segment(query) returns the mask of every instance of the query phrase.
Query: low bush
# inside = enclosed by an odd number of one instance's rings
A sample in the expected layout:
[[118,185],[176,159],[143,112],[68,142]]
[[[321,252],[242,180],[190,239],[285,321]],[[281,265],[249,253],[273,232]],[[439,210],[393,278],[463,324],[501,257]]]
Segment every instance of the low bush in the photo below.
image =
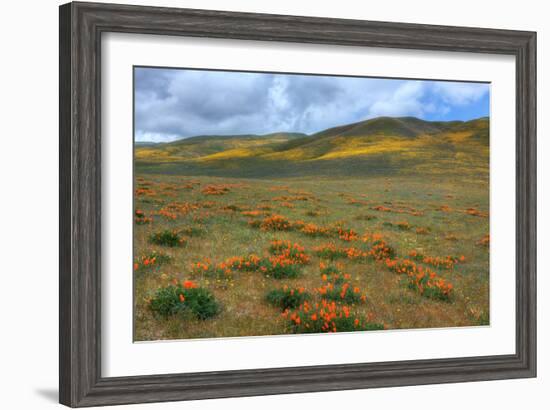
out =
[[359,235],[353,230],[340,227],[339,226],[336,230],[339,239],[346,241],[346,242],[355,241],[359,239]]
[[165,230],[153,234],[149,237],[150,242],[156,245],[171,247],[175,247],[184,245],[188,241],[183,237],[176,231]]
[[442,278],[435,272],[430,269],[416,263],[410,259],[399,259],[389,260],[386,260],[386,266],[394,272],[405,276],[403,280],[409,289],[419,292],[422,296],[438,300],[449,301],[452,295],[453,285]]
[[287,309],[283,313],[283,317],[289,319],[292,333],[322,333],[343,332],[360,331],[383,330],[385,325],[373,322],[351,311],[348,306],[322,300],[322,303],[310,304],[306,301],[293,311]]
[[171,285],[158,289],[156,293],[150,302],[150,307],[152,311],[161,316],[166,317],[178,314],[183,314],[190,313],[198,319],[205,320],[218,314],[220,310],[220,306],[211,292],[204,288],[198,287],[194,282],[186,281],[181,284]]
[[431,256],[427,256],[416,250],[412,250],[414,251],[409,252],[409,257],[414,260],[426,264],[431,265],[437,268],[453,269],[456,264],[465,262],[465,255],[457,256],[453,256],[449,255],[444,257]]
[[143,211],[136,209],[134,213],[135,218],[134,220],[137,225],[142,225],[147,224],[152,222],[152,218],[151,217],[147,217]]
[[288,309],[292,309],[296,308],[311,296],[301,287],[299,288],[289,288],[286,286],[281,289],[275,289],[271,291],[266,294],[266,301],[271,304],[282,309],[283,310]]
[[301,265],[295,263],[291,260],[287,259],[283,256],[273,256],[267,259],[263,259],[260,263],[260,269],[266,276],[270,276],[276,279],[288,279],[295,278],[299,276],[301,272]]
[[313,237],[327,237],[331,236],[332,233],[330,229],[326,227],[319,226],[315,224],[311,223],[306,223],[308,224],[304,224],[299,231],[305,235]]
[[369,252],[370,256],[377,260],[382,260],[391,259],[395,257],[396,253],[395,249],[380,238],[379,240],[374,241]]
[[291,222],[286,218],[280,215],[274,215],[264,219],[264,220],[260,222],[259,226],[261,230],[268,231],[285,231],[292,230],[293,226]]
[[347,257],[346,249],[337,247],[331,243],[316,247],[312,250],[320,257],[325,259],[334,260],[339,258],[343,258]]
[[172,258],[171,256],[161,252],[154,251],[148,254],[143,255],[137,259],[134,263],[134,270],[139,271],[149,267],[157,267],[171,262]]
[[415,276],[408,276],[406,280],[409,288],[410,289],[417,291],[423,296],[432,299],[444,301],[450,301],[453,285],[442,278],[437,276],[434,272],[427,271],[418,274]]
[[347,279],[349,279],[349,275],[342,273],[340,269],[336,266],[332,264],[328,266],[321,262],[320,267],[320,272],[322,276],[323,281],[327,282],[331,282],[339,285],[343,283]]
[[224,195],[228,193],[230,191],[228,187],[224,185],[207,185],[200,191],[205,195]]
[[340,285],[329,283],[318,288],[318,292],[324,299],[334,301],[342,302],[348,304],[357,304],[366,301],[366,297],[360,293],[360,291],[358,287],[351,288],[349,283],[346,282]]
[[292,243],[289,241],[279,241],[272,241],[269,250],[270,253],[274,255],[281,256],[291,261],[296,264],[305,264],[309,263],[309,256],[305,252],[305,248],[297,243]]

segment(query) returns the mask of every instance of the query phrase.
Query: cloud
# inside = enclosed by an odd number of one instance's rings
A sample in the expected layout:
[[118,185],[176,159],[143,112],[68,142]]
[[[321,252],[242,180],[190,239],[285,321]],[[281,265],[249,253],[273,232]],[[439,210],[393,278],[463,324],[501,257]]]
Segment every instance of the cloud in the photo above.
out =
[[402,84],[392,92],[372,104],[369,111],[370,116],[421,116],[428,107],[420,102],[426,91],[426,85],[420,81],[407,81]]
[[136,140],[165,141],[199,135],[263,134],[280,131],[312,133],[327,128],[380,116],[415,116],[428,119],[453,117],[453,106],[467,106],[480,101],[488,92],[488,88],[475,84],[408,80],[273,74],[174,69],[136,68],[135,79],[135,110]]
[[481,98],[489,92],[489,84],[469,83],[441,82],[433,83],[434,92],[438,94],[441,99],[447,103],[453,105],[465,105],[473,103]]

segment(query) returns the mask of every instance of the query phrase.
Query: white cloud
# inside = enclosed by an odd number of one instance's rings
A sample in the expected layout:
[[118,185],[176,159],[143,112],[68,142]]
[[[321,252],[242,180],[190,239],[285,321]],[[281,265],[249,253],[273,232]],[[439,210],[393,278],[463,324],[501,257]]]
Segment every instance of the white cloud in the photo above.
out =
[[433,84],[434,92],[438,94],[443,101],[449,104],[463,106],[477,101],[489,92],[489,84],[469,83],[441,82],[438,82]]
[[380,116],[414,116],[422,118],[435,118],[451,116],[455,107],[464,106],[477,101],[487,93],[489,86],[477,84],[407,80],[297,75],[287,75],[189,70],[157,69],[139,69],[136,76],[136,140],[169,140],[197,135],[263,134],[280,131],[313,133],[327,128]]

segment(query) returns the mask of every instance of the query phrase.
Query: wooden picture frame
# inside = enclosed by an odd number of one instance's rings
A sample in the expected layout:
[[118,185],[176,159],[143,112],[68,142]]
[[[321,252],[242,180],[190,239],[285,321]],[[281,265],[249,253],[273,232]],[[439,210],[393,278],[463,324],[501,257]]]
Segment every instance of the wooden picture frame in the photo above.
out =
[[[60,6],[60,352],[60,403],[74,407],[244,396],[504,379],[536,377],[536,33],[532,32],[319,18],[75,2]],[[101,234],[101,105],[100,101],[101,34],[110,32],[203,37],[408,49],[500,54],[513,55],[516,60],[516,261],[516,354],[476,357],[228,371],[107,378],[101,376],[101,303]]]

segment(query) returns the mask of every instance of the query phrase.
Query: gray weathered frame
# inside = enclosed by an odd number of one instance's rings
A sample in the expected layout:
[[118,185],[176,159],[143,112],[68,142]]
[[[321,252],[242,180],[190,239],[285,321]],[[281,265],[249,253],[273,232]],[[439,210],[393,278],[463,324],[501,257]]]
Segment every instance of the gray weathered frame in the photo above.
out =
[[[536,34],[532,32],[273,15],[88,3],[69,3],[60,7],[60,317],[60,402],[73,407],[290,393],[534,377],[536,373]],[[360,46],[502,54],[514,55],[516,60],[516,245],[517,253],[516,276],[516,354],[494,356],[319,366],[106,378],[101,376],[100,298],[101,202],[101,127],[100,90],[101,34],[108,32],[117,32]]]

